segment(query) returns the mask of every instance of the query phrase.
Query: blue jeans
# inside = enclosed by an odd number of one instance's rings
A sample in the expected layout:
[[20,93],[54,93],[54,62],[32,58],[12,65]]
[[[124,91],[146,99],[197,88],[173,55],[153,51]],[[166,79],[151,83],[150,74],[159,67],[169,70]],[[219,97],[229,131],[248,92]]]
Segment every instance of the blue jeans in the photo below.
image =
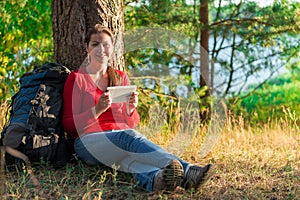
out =
[[159,146],[150,141],[143,135],[132,129],[122,130],[93,133],[84,135],[76,139],[74,145],[75,151],[80,159],[84,162],[91,165],[100,164],[104,164],[110,167],[116,167],[120,171],[131,173],[140,184],[148,191],[152,191],[153,185],[153,180],[156,173],[165,166],[168,161],[172,159],[176,159],[180,161],[183,167],[184,171],[189,163],[188,163],[169,153]]

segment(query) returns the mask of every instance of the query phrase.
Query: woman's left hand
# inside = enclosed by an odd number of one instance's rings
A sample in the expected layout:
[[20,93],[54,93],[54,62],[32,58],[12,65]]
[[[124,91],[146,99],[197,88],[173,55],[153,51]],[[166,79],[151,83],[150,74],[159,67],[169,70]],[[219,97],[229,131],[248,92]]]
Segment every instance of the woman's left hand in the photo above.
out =
[[138,104],[138,94],[140,93],[136,92],[131,93],[127,98],[127,101],[126,106],[127,114],[130,115],[133,113],[136,108]]

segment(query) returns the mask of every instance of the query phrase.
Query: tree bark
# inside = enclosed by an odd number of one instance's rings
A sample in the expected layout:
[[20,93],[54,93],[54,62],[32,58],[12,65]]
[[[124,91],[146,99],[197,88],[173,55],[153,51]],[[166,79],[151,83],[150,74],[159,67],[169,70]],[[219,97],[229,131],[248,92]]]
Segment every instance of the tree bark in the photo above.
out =
[[202,98],[202,101],[206,108],[205,110],[201,111],[201,119],[205,121],[210,118],[210,104],[208,100],[208,98],[210,95],[210,91],[209,70],[209,17],[208,0],[201,0],[200,11],[200,21],[202,25],[201,29],[200,44],[200,65],[201,63],[200,70],[200,87],[205,87],[205,86],[209,89],[207,89],[205,94]]
[[209,39],[209,31],[208,24],[209,26],[208,11],[208,0],[201,0],[200,13],[200,21],[202,25],[201,31],[200,46],[201,44],[200,51],[200,58],[201,66],[200,71],[201,75],[200,80],[200,86],[209,86]]
[[86,51],[84,43],[84,37],[88,29],[98,23],[108,26],[114,33],[116,40],[115,44],[116,52],[114,56],[114,66],[118,66],[118,69],[124,70],[123,46],[122,39],[122,34],[124,30],[123,0],[52,0],[52,24],[54,44],[54,60],[72,69],[76,69],[80,67],[86,58]]

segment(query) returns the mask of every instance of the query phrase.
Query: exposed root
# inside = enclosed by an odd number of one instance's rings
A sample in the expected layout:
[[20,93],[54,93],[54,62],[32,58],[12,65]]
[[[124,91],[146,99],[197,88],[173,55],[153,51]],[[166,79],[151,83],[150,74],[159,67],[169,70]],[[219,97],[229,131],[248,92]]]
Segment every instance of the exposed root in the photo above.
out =
[[[2,146],[1,149],[1,180],[6,180],[5,179],[5,168],[4,170],[5,162],[5,152],[9,153],[11,155],[24,161],[25,162],[25,166],[31,180],[34,186],[38,188],[40,187],[40,184],[33,171],[31,165],[29,158],[23,153],[13,148],[6,146]],[[1,185],[2,184],[5,184],[5,181],[1,181]],[[5,186],[2,187],[2,185],[1,186],[1,192],[3,187],[5,191]],[[2,170],[3,167],[3,172]],[[2,178],[3,175],[3,179]]]

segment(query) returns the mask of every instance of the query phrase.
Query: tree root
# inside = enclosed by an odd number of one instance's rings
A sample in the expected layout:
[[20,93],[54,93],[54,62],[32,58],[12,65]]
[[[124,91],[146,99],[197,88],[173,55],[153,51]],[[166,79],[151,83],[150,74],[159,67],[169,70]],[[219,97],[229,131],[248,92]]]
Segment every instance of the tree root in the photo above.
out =
[[36,188],[40,188],[40,184],[33,171],[31,165],[29,158],[26,155],[19,151],[11,147],[6,146],[2,146],[0,147],[1,153],[1,164],[0,175],[1,179],[0,186],[0,196],[2,196],[4,194],[5,190],[5,154],[6,152],[11,155],[24,161],[25,163],[25,167],[33,184]]

